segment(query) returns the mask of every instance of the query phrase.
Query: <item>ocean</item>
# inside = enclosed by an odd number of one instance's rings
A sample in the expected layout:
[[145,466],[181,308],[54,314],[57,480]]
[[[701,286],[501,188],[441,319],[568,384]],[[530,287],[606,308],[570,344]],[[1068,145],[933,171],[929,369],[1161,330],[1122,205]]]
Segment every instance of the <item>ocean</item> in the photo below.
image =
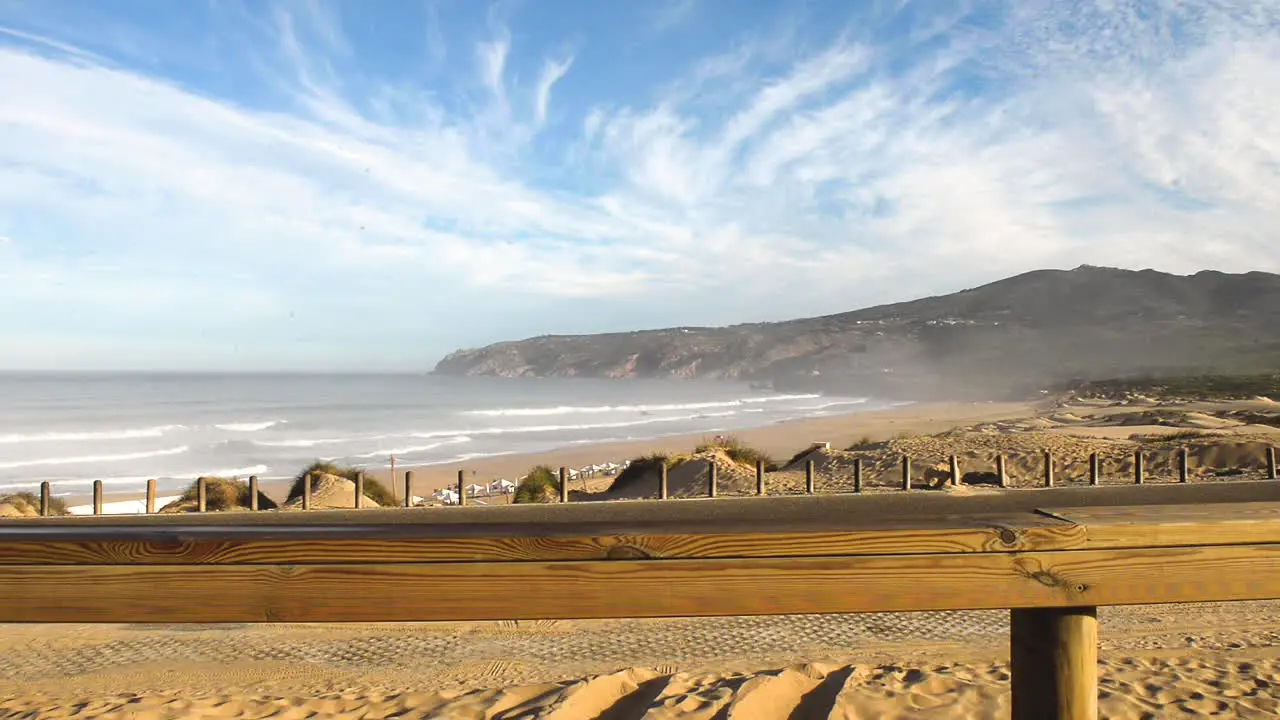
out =
[[494,455],[543,451],[579,444],[644,439],[676,434],[724,432],[802,418],[885,407],[891,404],[866,398],[780,393],[727,382],[563,379],[456,378],[425,375],[212,374],[20,374],[0,374],[0,492],[37,489],[41,481],[50,481],[55,495],[85,494],[95,480],[102,480],[106,492],[136,492],[155,477],[160,492],[179,490],[199,475],[289,477],[317,458],[374,470],[387,467],[393,454],[398,468],[465,462]]

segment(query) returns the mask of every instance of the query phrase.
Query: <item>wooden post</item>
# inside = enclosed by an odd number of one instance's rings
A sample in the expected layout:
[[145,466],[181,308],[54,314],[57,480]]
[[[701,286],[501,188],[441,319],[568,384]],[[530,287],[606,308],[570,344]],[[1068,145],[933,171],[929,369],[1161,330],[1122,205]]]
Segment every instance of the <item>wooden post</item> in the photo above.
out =
[[1143,484],[1144,480],[1144,459],[1141,449],[1135,450],[1134,478],[1135,484]]
[[757,460],[755,464],[756,468],[756,496],[763,496],[766,494],[765,485],[765,465],[763,460]]
[[198,512],[203,513],[207,511],[207,480],[203,477],[197,478]]
[[854,458],[853,472],[854,474],[854,493],[862,493],[862,458]]
[[363,502],[362,501],[364,493],[364,472],[357,472],[354,483],[355,487],[354,507],[361,510]]
[[93,515],[101,515],[103,512],[103,489],[101,480],[95,480],[93,484]]
[[1046,488],[1052,488],[1054,485],[1054,463],[1052,453],[1046,449],[1044,452],[1044,483]]
[[50,501],[51,487],[49,481],[42,481],[40,488],[40,516],[44,517],[49,515],[50,511]]
[[404,507],[408,508],[412,506],[412,471],[405,471],[404,490]]
[[1184,447],[1179,449],[1179,482],[1183,483],[1187,483],[1189,479],[1189,453],[1188,448]]
[[1090,485],[1095,486],[1099,485],[1101,474],[1101,460],[1099,455],[1096,451],[1090,454]]
[[958,456],[952,454],[949,459],[950,465],[950,484],[955,487],[960,485],[961,478],[959,461]]
[[260,509],[259,500],[259,481],[257,475],[251,475],[249,479],[250,507],[250,511],[257,511]]
[[902,459],[902,488],[905,492],[911,489],[911,457],[905,454]]
[[1074,607],[1069,608],[1015,609],[1011,610],[1010,639],[1012,705],[1011,720],[1097,720],[1098,678],[1097,655],[1098,645],[1096,607]]
[[155,506],[156,502],[156,479],[148,479],[146,489],[145,514],[154,514],[156,510]]
[[717,482],[718,476],[716,464],[714,460],[708,460],[708,489],[709,497],[713,498],[717,497]]
[[1277,472],[1277,455],[1275,447],[1267,447],[1267,475],[1268,479],[1274,480],[1278,479]]
[[1008,479],[1006,467],[1006,462],[1005,457],[1001,454],[996,455],[996,464],[999,488],[1008,488]]
[[315,477],[314,473],[308,473],[305,478],[303,492],[303,510],[309,510],[311,507],[312,491],[312,487]]
[[[465,469],[459,469],[457,476],[457,489],[459,497],[459,506],[465,506],[467,503],[465,489]],[[562,497],[565,493],[566,484],[565,481],[564,468],[561,468],[561,477]]]
[[569,503],[568,471],[567,467],[561,466],[559,470],[560,498],[560,502],[565,503]]
[[814,461],[811,459],[806,460],[805,471],[806,493],[809,494],[814,494],[815,488]]
[[394,495],[396,474],[395,469],[395,457],[392,453],[389,457],[389,476],[390,488]]
[[660,463],[659,488],[659,499],[663,500],[668,499],[668,468],[665,459]]

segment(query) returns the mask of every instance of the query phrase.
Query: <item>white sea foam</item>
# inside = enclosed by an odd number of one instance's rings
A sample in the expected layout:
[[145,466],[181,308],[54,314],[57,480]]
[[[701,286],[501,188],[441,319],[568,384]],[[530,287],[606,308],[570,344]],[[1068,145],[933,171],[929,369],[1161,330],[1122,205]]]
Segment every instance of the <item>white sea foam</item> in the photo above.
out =
[[[125,514],[141,514],[145,512],[145,498],[104,503],[102,507],[102,513],[106,515]],[[69,512],[74,515],[92,515],[94,509],[92,504],[72,506],[68,508]],[[161,508],[169,503],[179,499],[179,495],[156,497],[155,508]]]
[[267,429],[286,422],[283,420],[272,420],[268,421],[217,424],[213,426],[220,430],[232,432],[256,432]]
[[[425,445],[413,446],[371,452],[362,454],[346,456],[344,457],[355,459],[370,458],[394,455],[406,455],[424,452],[449,445],[469,442],[473,439],[465,435],[461,435],[444,441]],[[329,458],[328,460],[339,459],[337,458]]]
[[426,439],[463,434],[472,435],[490,435],[555,432],[621,428],[661,423],[676,422],[709,418],[727,417],[735,415],[737,411],[724,411],[715,413],[702,413],[685,415],[648,418],[637,420],[606,423],[599,423],[564,425],[542,425],[499,427],[490,428],[412,433],[412,437]]
[[138,439],[159,437],[168,432],[185,428],[181,425],[164,425],[155,427],[101,431],[63,432],[50,432],[26,434],[17,433],[0,435],[0,444],[22,444],[38,442],[65,442]]
[[268,440],[250,440],[252,444],[262,447],[289,448],[305,448],[319,445],[336,444],[352,442],[357,442],[374,439],[380,439],[382,436],[372,438],[367,437],[329,438],[305,439],[307,438],[266,441]]
[[822,396],[815,394],[794,394],[746,398],[730,400],[689,403],[661,404],[578,406],[530,407],[477,410],[468,411],[463,414],[478,416],[504,416],[519,417],[618,412],[657,412],[735,407],[747,404],[818,398]]
[[174,448],[145,452],[126,453],[122,454],[49,458],[34,460],[28,460],[0,463],[0,469],[10,469],[30,467],[120,462],[183,454],[189,451],[189,446],[181,446]]

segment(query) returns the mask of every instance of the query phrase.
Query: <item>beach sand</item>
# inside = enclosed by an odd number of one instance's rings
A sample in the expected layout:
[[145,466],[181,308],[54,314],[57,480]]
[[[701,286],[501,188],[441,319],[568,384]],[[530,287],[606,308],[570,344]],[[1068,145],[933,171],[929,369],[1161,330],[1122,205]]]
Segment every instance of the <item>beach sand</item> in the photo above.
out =
[[[1028,403],[930,403],[907,405],[885,410],[848,414],[779,423],[762,427],[732,431],[732,435],[780,460],[785,460],[814,442],[830,442],[833,447],[844,447],[860,439],[883,440],[898,436],[939,432],[956,426],[1023,417],[1037,412],[1036,406]],[[537,465],[544,464],[553,467],[581,468],[591,464],[621,461],[655,452],[687,452],[716,433],[701,433],[632,441],[575,445],[533,454],[515,454],[476,459],[461,465],[441,465],[407,468],[397,467],[397,480],[392,483],[388,469],[369,470],[368,476],[387,484],[398,497],[403,497],[403,470],[413,470],[413,494],[424,497],[441,488],[456,488],[459,470],[465,470],[467,483],[484,484],[498,478],[513,480]],[[279,503],[284,500],[292,481],[263,481],[261,490]],[[134,501],[141,497],[138,493],[105,493],[104,502]],[[76,506],[91,502],[91,495],[77,494],[66,498],[69,505]],[[506,498],[496,497],[487,500],[496,503],[505,502]],[[579,490],[576,481],[571,487]]]
[[[358,625],[150,626],[10,626],[0,628],[0,718],[306,718],[449,718],[662,719],[1005,718],[1009,712],[1007,612],[969,612],[727,618]],[[1260,602],[1100,608],[1100,717],[1124,719],[1206,716],[1270,719],[1280,710],[1280,602]]]

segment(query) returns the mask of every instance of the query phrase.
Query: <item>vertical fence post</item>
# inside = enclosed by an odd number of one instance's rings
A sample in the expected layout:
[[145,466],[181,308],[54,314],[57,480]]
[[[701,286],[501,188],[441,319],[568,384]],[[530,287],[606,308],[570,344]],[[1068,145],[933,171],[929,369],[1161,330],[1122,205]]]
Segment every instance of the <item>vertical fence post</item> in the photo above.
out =
[[[459,506],[465,506],[467,502],[465,490],[465,469],[459,469],[457,476],[457,490],[459,498]],[[561,477],[562,495],[565,494],[567,486],[565,482],[564,470],[562,467],[561,472]]]
[[713,458],[712,460],[708,460],[708,496],[712,498],[717,497],[717,481],[718,477],[717,466]]
[[901,462],[902,474],[902,489],[906,491],[911,489],[911,459],[909,455],[904,455]]
[[763,460],[756,460],[755,466],[756,476],[756,496],[764,496],[766,491],[765,488],[765,464]]
[[1044,483],[1046,488],[1052,488],[1054,485],[1054,462],[1052,452],[1045,449],[1044,454]]
[[1008,487],[1008,478],[1005,458],[1003,454],[998,454],[996,457],[996,463],[998,482],[999,487],[1004,488]]
[[103,493],[101,480],[95,480],[93,484],[93,515],[101,515],[103,512]]
[[303,497],[303,510],[311,510],[312,487],[315,477],[315,473],[307,473],[304,480]]
[[668,499],[669,494],[668,489],[668,468],[665,458],[660,462],[659,483],[659,499],[663,500]]
[[43,481],[40,486],[40,516],[44,517],[50,515],[50,491],[51,489],[49,481]]
[[854,458],[853,472],[854,476],[854,493],[862,493],[862,458]]
[[565,503],[569,502],[568,471],[567,467],[562,466],[559,468],[560,502]]
[[1089,476],[1090,485],[1095,486],[1099,485],[1101,474],[1101,460],[1097,451],[1090,454],[1090,478]]
[[959,460],[958,456],[952,454],[949,459],[950,467],[950,483],[954,488],[960,485],[961,478]]
[[203,513],[207,511],[207,483],[206,478],[200,476],[197,480],[197,484],[198,512]]
[[806,460],[805,472],[806,494],[814,494],[815,490],[815,468],[813,459]]
[[257,511],[260,509],[259,498],[259,481],[257,475],[251,475],[249,479],[250,507],[250,511]]
[[148,479],[146,488],[145,505],[145,514],[153,514],[156,510],[155,506],[156,502],[156,479]]
[[1144,458],[1141,449],[1135,450],[1134,459],[1134,480],[1135,484],[1143,484],[1144,480]]
[[1189,450],[1185,447],[1179,448],[1178,461],[1179,483],[1187,483],[1189,479]]
[[1267,447],[1267,478],[1273,480],[1278,479],[1277,472],[1277,453],[1275,447]]
[[357,472],[354,482],[354,507],[357,509],[361,509],[363,504],[364,486],[364,472]]
[[407,508],[412,507],[412,471],[405,471],[404,490],[404,507]]
[[1011,720],[1096,720],[1098,692],[1097,652],[1098,648],[1096,607],[1068,607],[1064,608],[1012,609],[1010,626],[1010,659],[1012,702]]

